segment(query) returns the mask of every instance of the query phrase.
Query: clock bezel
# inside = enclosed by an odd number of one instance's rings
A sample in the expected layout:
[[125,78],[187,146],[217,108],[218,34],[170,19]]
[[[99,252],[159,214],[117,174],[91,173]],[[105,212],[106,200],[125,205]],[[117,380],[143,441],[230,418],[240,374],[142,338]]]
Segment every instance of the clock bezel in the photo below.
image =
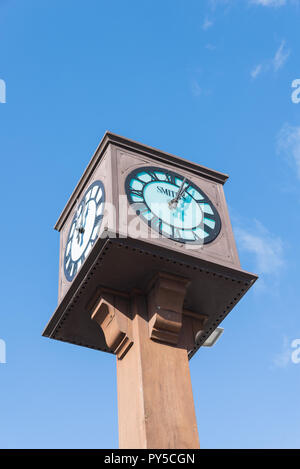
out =
[[[202,240],[188,240],[184,238],[175,237],[165,232],[158,226],[153,226],[150,220],[146,219],[138,209],[136,213],[141,219],[145,223],[152,229],[159,233],[163,237],[181,244],[202,245],[206,245],[212,243],[219,235],[221,230],[222,224],[220,215],[214,204],[204,191],[187,177],[182,175],[172,170],[166,168],[155,166],[141,166],[131,171],[126,177],[125,184],[125,191],[129,205],[138,204],[138,202],[132,200],[131,197],[130,181],[139,173],[143,171],[150,172],[156,171],[163,172],[174,178],[179,178],[182,180],[186,177],[186,180],[190,186],[200,193],[203,197],[202,203],[209,203],[214,213],[213,218],[215,222],[215,227],[212,229],[205,225],[209,231],[209,235]],[[151,210],[143,197],[143,202],[147,207],[151,212]],[[194,227],[192,229],[182,228],[183,231],[193,231]],[[168,182],[171,184],[175,185],[179,188],[176,184],[168,181],[160,181],[163,182]],[[147,185],[154,181],[151,181],[144,186],[143,191]],[[168,222],[163,222],[171,226]],[[192,198],[197,202],[196,199]]]

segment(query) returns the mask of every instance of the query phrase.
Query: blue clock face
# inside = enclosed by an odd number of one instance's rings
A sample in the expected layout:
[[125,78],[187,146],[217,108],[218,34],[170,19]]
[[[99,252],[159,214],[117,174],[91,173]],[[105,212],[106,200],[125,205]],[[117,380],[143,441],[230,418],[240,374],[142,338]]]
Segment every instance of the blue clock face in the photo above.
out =
[[128,175],[125,182],[125,189],[129,202],[144,222],[161,235],[181,243],[207,244],[213,241],[220,234],[221,224],[220,217],[212,202],[200,188],[183,176],[172,171],[154,167],[143,167],[135,170]]
[[77,207],[70,228],[66,244],[64,258],[64,270],[65,276],[68,281],[72,281],[93,247],[97,239],[103,216],[105,199],[104,184],[100,181],[96,181],[89,186]]

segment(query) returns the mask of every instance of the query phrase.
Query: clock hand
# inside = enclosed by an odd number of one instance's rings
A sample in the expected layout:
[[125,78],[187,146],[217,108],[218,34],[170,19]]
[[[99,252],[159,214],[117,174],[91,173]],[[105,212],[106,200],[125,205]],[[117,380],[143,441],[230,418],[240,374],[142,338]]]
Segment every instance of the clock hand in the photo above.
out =
[[182,197],[185,191],[184,186],[186,179],[187,178],[184,178],[180,187],[175,197],[169,203],[169,207],[172,211],[172,209],[176,209],[178,204],[179,199]]
[[87,216],[89,212],[89,207],[88,204],[85,211],[84,220],[83,229],[85,227]]
[[89,210],[89,206],[87,205],[85,212],[84,218],[84,222],[82,223],[81,230],[81,237],[80,246],[81,246],[83,242],[83,238],[85,230],[85,226],[87,217]]
[[76,224],[77,236],[77,241],[79,244],[80,240],[80,234],[81,236],[84,232],[83,221],[83,216],[85,205],[84,205],[81,212],[80,218],[80,222]]
[[77,214],[76,222],[76,226],[77,236],[76,234],[77,241],[79,244],[80,236],[80,228],[81,224],[80,221],[81,215],[79,215]]

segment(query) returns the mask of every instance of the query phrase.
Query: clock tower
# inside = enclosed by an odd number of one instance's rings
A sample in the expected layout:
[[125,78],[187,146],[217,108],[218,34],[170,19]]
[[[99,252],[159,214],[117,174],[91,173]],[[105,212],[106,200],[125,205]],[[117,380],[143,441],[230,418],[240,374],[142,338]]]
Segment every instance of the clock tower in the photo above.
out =
[[240,265],[225,199],[223,188],[228,176],[181,158],[108,132],[104,136],[58,220],[55,227],[60,233],[59,290],[58,306],[45,329],[43,336],[115,354],[117,358],[119,428],[120,448],[197,448],[199,444],[188,361],[207,340],[255,281],[257,276],[243,270]]

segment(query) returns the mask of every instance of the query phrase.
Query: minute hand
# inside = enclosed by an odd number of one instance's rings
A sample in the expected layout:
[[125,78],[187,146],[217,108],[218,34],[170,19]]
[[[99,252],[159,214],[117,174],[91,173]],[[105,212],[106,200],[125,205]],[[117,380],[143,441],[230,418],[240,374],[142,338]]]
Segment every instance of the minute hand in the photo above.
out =
[[184,185],[186,181],[186,178],[184,178],[180,187],[175,197],[169,202],[169,206],[171,209],[176,208],[179,200],[183,195],[186,189],[185,187],[184,189]]

